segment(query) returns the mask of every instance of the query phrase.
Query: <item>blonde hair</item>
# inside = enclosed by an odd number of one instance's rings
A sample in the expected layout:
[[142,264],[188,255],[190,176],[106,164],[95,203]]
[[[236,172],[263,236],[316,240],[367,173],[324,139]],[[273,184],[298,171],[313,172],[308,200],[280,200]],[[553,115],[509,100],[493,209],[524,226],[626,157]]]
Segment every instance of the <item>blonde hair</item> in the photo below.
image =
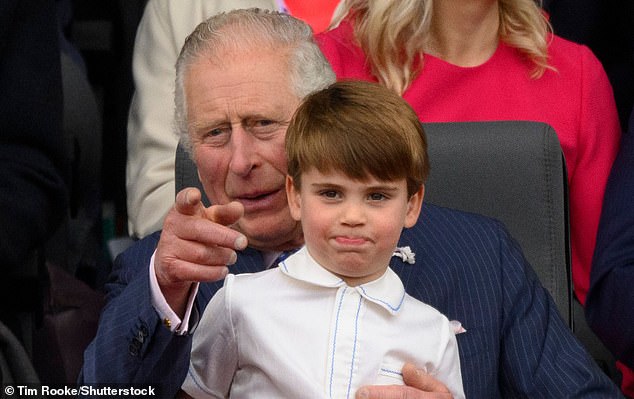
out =
[[427,142],[422,126],[415,112],[401,96],[379,84],[361,81],[340,81],[308,96],[296,111],[287,130],[285,145],[288,171],[296,188],[301,188],[301,175],[314,168],[321,172],[341,172],[354,180],[363,180],[371,176],[383,181],[406,180],[408,193],[411,197],[424,183],[430,170],[427,152]]
[[[335,10],[331,27],[338,25],[344,18],[349,18],[354,27],[355,37],[366,55],[373,73],[380,83],[402,95],[422,68],[423,62],[423,48],[430,30],[433,6],[433,0],[343,0]],[[548,38],[552,30],[537,0],[499,0],[500,19],[499,36],[500,40],[512,47],[516,48],[534,64],[534,68],[530,71],[531,78],[539,79],[547,69],[553,69],[548,64]]]

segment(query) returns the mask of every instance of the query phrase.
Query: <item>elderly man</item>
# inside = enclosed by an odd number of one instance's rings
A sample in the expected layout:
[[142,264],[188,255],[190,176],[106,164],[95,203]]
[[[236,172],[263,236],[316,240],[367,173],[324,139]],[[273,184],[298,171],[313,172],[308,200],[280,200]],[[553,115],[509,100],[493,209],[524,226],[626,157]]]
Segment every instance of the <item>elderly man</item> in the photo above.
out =
[[[229,270],[233,273],[254,272],[271,266],[280,253],[303,245],[301,226],[291,218],[284,190],[286,167],[284,144],[286,126],[304,96],[331,83],[335,77],[314,42],[309,27],[288,15],[251,10],[242,10],[216,16],[202,23],[186,41],[177,64],[176,93],[176,120],[183,138],[187,138],[206,194],[216,206],[203,207],[199,190],[186,189],[177,194],[175,205],[166,217],[162,231],[141,241],[118,258],[98,333],[86,352],[80,383],[134,383],[155,385],[164,397],[175,394],[183,380],[188,366],[192,332],[199,316]],[[554,304],[514,242],[500,224],[489,219],[425,204],[419,222],[404,233],[398,246],[408,246],[417,254],[414,265],[394,260],[391,266],[401,277],[408,293],[462,324],[467,331],[457,336],[466,396],[475,398],[520,397],[619,396],[618,389],[604,376],[576,340],[558,314]],[[407,364],[402,372],[406,386],[362,387],[355,395],[360,398],[449,397],[447,389],[435,379]]]

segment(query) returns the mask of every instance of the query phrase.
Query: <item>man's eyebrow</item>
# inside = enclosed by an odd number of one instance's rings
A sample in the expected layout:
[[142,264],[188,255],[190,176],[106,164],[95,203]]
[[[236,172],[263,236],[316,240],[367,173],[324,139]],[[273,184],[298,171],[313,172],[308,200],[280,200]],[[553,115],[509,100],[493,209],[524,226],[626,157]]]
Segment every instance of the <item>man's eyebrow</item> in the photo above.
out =
[[229,125],[229,121],[222,119],[199,119],[193,121],[189,123],[189,127],[195,131],[211,129],[220,126]]

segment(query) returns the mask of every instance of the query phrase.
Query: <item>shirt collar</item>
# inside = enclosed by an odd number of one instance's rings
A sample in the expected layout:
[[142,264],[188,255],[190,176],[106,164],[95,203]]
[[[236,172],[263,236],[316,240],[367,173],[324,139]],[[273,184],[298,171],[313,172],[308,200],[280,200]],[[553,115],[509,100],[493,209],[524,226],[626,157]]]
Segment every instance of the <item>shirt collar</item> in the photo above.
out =
[[[345,281],[319,265],[309,253],[305,245],[297,252],[289,257],[280,264],[280,270],[290,277],[313,285],[330,288],[336,288],[346,286]],[[354,287],[349,287],[355,290],[366,299],[382,307],[392,314],[396,314],[402,307],[405,295],[405,289],[400,279],[392,269],[388,267],[383,275],[377,279],[367,283]]]

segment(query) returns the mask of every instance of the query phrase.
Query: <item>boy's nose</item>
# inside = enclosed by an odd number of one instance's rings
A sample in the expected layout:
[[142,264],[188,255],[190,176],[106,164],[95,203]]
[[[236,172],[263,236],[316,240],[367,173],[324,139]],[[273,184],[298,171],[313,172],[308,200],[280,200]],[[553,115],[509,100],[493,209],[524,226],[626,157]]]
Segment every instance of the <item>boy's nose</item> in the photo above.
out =
[[367,219],[363,206],[356,203],[351,202],[346,205],[342,211],[341,220],[343,224],[348,225],[354,226],[364,224]]

